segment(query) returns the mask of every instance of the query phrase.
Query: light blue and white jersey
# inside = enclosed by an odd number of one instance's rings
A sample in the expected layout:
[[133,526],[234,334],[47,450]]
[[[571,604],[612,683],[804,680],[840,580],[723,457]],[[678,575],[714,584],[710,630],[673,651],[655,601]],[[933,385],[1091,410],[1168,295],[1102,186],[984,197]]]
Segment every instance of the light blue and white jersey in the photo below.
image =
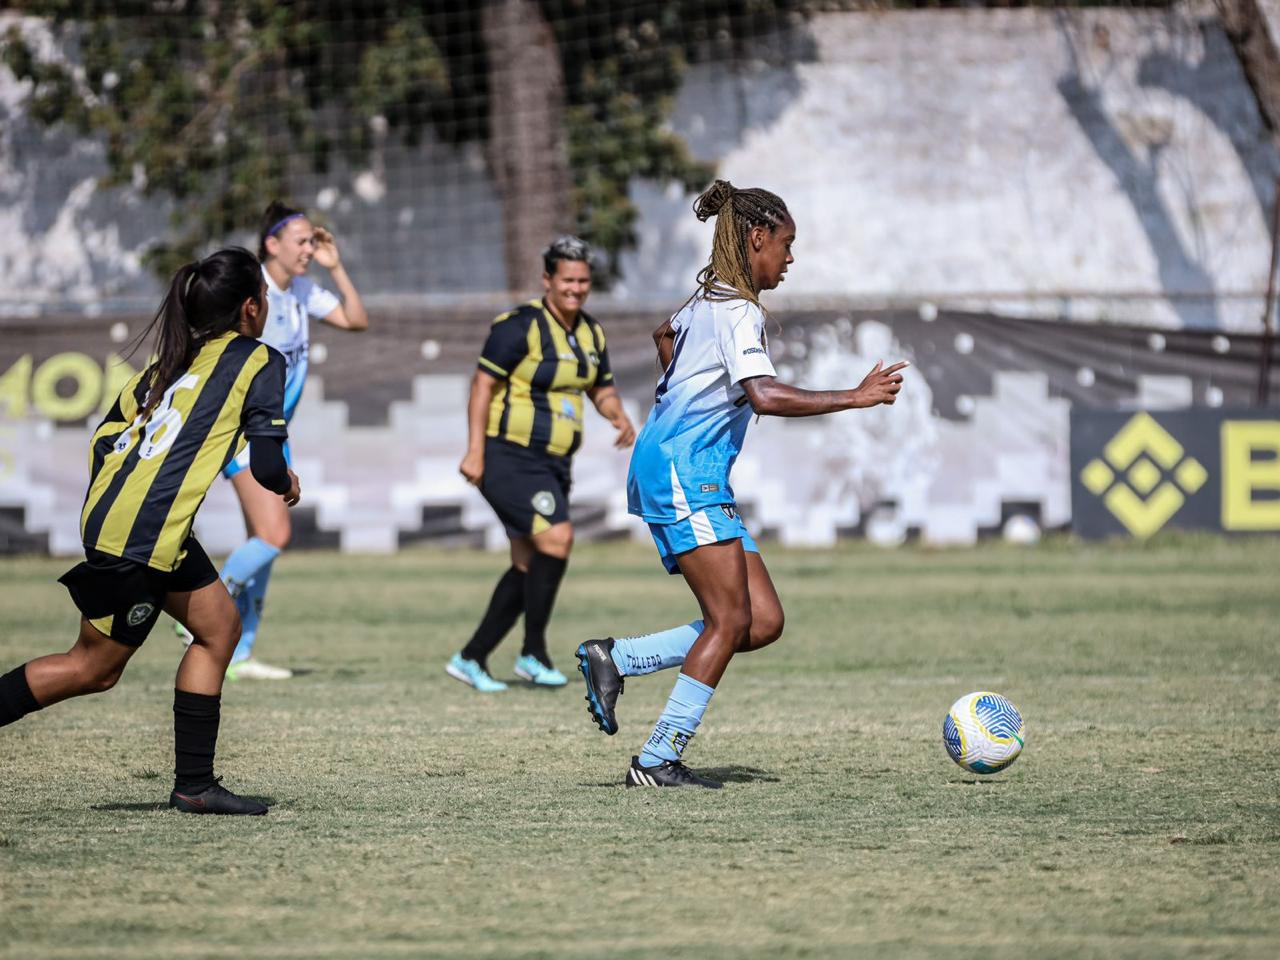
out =
[[334,295],[304,276],[294,278],[286,289],[278,287],[264,266],[263,273],[267,285],[268,301],[268,317],[260,339],[283,354],[286,361],[286,379],[284,399],[284,412],[286,420],[291,418],[301,397],[308,367],[309,341],[309,321],[312,316],[320,320],[333,312],[342,302]]
[[728,476],[742,447],[752,411],[740,381],[757,376],[776,376],[764,341],[764,314],[758,306],[742,299],[709,301],[699,295],[671,319],[675,337],[672,358],[658,385],[653,408],[635,444],[628,477],[628,511],[651,523],[675,523],[706,507],[735,502]]

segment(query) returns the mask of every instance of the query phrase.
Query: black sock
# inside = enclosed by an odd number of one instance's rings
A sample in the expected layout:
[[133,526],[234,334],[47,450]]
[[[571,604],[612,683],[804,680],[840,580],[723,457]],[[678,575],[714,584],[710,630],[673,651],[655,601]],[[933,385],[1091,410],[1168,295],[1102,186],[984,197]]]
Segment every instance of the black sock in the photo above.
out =
[[15,722],[31,712],[41,709],[28,685],[25,675],[25,663],[0,678],[0,727]]
[[487,657],[494,650],[509,631],[523,610],[526,575],[513,566],[507,570],[499,580],[493,592],[487,609],[474,635],[461,653],[464,658],[478,662],[487,670]]
[[214,783],[213,765],[220,718],[220,695],[205,695],[175,689],[174,700],[175,766],[175,790],[186,792],[198,792]]
[[532,655],[549,668],[551,664],[547,650],[545,632],[551,616],[559,586],[566,570],[568,561],[535,551],[530,562],[524,590],[525,637],[521,655]]

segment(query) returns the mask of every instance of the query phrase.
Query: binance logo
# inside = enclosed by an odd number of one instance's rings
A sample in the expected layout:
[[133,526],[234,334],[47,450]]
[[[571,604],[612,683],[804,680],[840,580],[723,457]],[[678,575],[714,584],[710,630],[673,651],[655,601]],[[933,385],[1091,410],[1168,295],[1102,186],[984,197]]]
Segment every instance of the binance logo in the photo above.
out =
[[1103,500],[1108,509],[1137,538],[1146,539],[1159,530],[1208,479],[1208,473],[1200,462],[1186,454],[1182,445],[1152,417],[1144,412],[1135,415],[1105,446],[1102,457],[1090,461],[1081,472],[1080,478],[1086,489]]

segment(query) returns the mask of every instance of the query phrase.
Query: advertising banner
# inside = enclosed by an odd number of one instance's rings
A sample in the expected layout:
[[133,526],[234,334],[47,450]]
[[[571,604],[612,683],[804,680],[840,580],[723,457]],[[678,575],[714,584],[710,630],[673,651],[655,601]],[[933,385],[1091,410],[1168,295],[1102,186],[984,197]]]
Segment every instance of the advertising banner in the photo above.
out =
[[1260,410],[1191,409],[1175,411],[1110,412],[1077,408],[1071,414],[1072,531],[1091,539],[1119,536],[1147,539],[1163,529],[1193,529],[1237,533],[1280,532],[1280,409]]

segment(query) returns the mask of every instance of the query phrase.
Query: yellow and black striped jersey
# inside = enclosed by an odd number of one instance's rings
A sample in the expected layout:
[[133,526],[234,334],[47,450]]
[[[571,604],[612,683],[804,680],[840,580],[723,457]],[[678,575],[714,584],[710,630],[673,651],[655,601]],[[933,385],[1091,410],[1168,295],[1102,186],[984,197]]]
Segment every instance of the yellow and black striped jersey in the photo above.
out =
[[197,511],[218,472],[242,449],[248,437],[287,437],[283,408],[285,361],[280,353],[260,341],[229,332],[202,345],[190,365],[170,386],[146,423],[137,418],[148,393],[150,367],[130,380],[93,436],[90,451],[90,483],[81,515],[81,534],[85,547],[169,572],[178,566]]
[[566,331],[539,299],[496,317],[478,362],[480,369],[505,381],[492,397],[486,431],[487,436],[500,438],[534,450],[560,456],[571,456],[580,445],[583,422],[583,392],[613,383],[603,329],[596,320],[580,310],[574,330]]

